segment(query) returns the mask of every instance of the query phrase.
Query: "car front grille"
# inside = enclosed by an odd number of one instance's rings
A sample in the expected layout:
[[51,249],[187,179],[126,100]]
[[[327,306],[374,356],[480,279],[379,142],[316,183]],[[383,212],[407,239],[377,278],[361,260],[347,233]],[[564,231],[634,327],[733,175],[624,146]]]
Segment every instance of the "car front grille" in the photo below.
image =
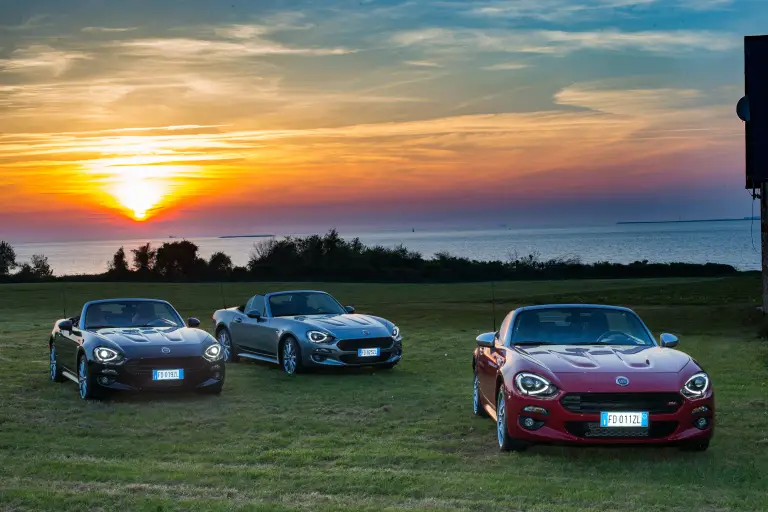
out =
[[677,421],[663,421],[651,422],[650,427],[601,427],[599,422],[589,422],[571,421],[565,423],[566,430],[572,435],[583,438],[623,438],[627,439],[636,438],[660,438],[667,437],[674,433],[678,425]]
[[571,412],[580,413],[623,412],[647,412],[656,414],[663,413],[673,413],[679,409],[683,402],[683,397],[678,393],[569,393],[562,397],[560,401],[564,408]]
[[338,348],[343,351],[355,351],[362,348],[379,348],[383,349],[392,347],[393,339],[390,337],[381,337],[377,338],[368,338],[352,339],[340,340],[337,344]]

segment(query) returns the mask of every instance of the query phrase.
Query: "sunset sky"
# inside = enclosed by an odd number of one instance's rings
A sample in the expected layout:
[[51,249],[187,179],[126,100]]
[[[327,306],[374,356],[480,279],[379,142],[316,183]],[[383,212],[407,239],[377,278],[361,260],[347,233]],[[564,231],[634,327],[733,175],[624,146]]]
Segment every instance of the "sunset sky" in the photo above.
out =
[[603,224],[622,220],[743,216],[752,211],[744,185],[743,127],[734,106],[743,93],[743,36],[768,32],[768,4],[760,0],[616,0],[234,1],[0,0],[0,212],[0,239],[34,241],[164,235],[188,236],[274,232],[469,226]]

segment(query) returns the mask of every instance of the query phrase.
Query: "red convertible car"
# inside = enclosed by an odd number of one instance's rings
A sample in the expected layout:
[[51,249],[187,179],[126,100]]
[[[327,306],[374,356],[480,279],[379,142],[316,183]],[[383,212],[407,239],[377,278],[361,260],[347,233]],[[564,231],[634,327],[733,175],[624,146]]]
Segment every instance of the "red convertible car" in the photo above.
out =
[[658,344],[642,320],[631,309],[598,305],[542,305],[518,308],[507,315],[498,331],[478,336],[473,358],[474,382],[473,410],[476,415],[496,419],[498,444],[502,451],[521,451],[535,443],[612,444],[646,444],[677,445],[684,449],[702,451],[707,449],[714,430],[714,395],[710,379],[698,363],[685,353],[673,349],[679,340],[671,334],[662,334]]

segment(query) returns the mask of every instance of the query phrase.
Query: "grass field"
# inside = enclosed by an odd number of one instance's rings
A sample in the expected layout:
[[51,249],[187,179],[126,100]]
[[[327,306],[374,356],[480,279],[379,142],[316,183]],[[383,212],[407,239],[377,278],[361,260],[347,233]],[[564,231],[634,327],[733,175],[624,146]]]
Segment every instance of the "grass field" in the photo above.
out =
[[496,283],[499,317],[517,305],[555,301],[615,303],[636,308],[657,335],[663,331],[680,335],[680,349],[693,355],[711,373],[717,394],[718,426],[709,452],[688,454],[672,448],[632,449],[537,447],[522,454],[502,454],[497,450],[493,422],[471,416],[471,355],[477,333],[492,330],[490,285],[226,284],[224,290],[228,306],[237,305],[255,292],[284,287],[323,288],[359,310],[391,318],[404,332],[404,361],[392,371],[286,376],[277,369],[254,363],[230,364],[222,396],[119,396],[103,404],[79,401],[74,383],[54,384],[48,380],[47,335],[65,305],[71,315],[88,299],[121,296],[148,296],[168,299],[186,316],[198,316],[208,328],[212,311],[223,304],[219,285],[61,284],[0,286],[0,506],[5,510],[407,510],[644,511],[665,510],[728,511],[766,510],[768,483],[768,342],[757,339],[759,278],[741,277],[716,280],[653,280]]

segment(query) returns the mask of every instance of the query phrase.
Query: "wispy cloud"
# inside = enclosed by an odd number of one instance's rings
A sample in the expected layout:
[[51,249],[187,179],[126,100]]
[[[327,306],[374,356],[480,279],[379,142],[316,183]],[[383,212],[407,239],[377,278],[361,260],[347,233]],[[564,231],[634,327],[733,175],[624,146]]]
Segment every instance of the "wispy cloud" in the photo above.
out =
[[402,46],[417,46],[439,51],[449,50],[462,53],[479,51],[517,53],[550,54],[565,55],[579,50],[638,51],[667,54],[697,50],[714,51],[722,51],[737,48],[740,43],[738,36],[719,32],[688,30],[666,31],[641,31],[629,32],[616,29],[609,29],[597,31],[585,31],[470,29],[429,28],[402,32],[393,35],[391,39],[394,44]]
[[228,60],[236,58],[251,56],[280,55],[341,55],[355,52],[353,50],[342,48],[309,48],[291,47],[272,41],[253,37],[243,42],[234,42],[187,38],[160,38],[136,39],[114,43],[121,48],[125,54],[141,56],[162,56],[170,58],[197,57],[208,57],[218,60]]
[[405,61],[405,64],[412,66],[419,67],[442,67],[441,64],[433,61],[415,60]]
[[15,50],[11,53],[10,58],[4,59],[0,59],[0,72],[16,72],[23,73],[45,71],[50,71],[55,77],[61,74],[75,61],[91,58],[88,54],[80,52],[68,51],[60,51],[46,45],[34,45],[28,47]]
[[137,30],[137,27],[106,27],[91,26],[87,27],[83,27],[80,31],[87,33],[117,33],[128,32],[132,31]]
[[529,65],[524,63],[512,62],[507,62],[505,63],[501,63],[484,67],[483,69],[492,71],[515,70],[523,69],[529,67]]

